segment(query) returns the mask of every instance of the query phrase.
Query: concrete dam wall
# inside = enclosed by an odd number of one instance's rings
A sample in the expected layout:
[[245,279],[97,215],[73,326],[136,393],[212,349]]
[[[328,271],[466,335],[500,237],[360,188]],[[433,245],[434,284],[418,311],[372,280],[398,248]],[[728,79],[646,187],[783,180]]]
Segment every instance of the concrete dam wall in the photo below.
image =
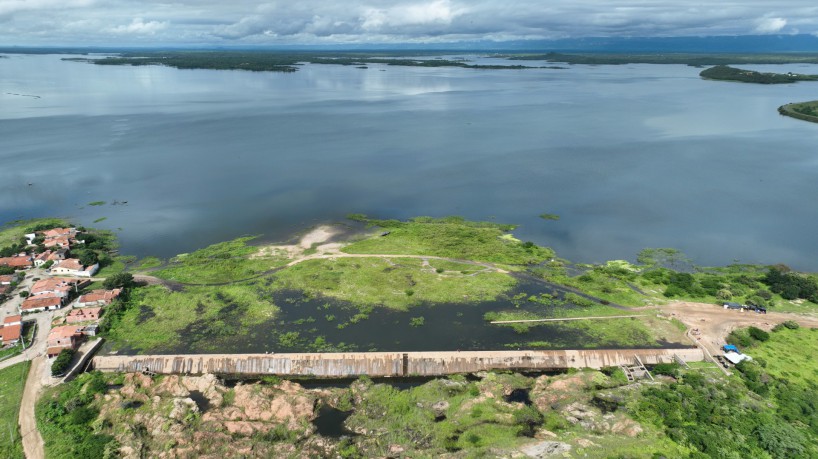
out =
[[678,349],[579,350],[424,352],[299,353],[271,354],[203,354],[181,355],[95,356],[92,363],[94,369],[107,372],[131,372],[148,371],[160,374],[184,374],[267,375],[327,377],[354,377],[362,375],[377,377],[404,376],[435,376],[491,370],[555,370],[573,368],[589,368],[598,369],[610,366],[633,365],[638,357],[645,365],[674,362],[675,355],[685,361],[704,361],[706,356],[697,348]]

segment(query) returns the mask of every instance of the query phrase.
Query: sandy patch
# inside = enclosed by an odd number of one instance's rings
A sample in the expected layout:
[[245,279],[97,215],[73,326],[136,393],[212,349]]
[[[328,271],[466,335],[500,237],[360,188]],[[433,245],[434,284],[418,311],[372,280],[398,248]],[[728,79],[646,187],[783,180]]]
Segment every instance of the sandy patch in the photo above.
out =
[[307,249],[315,248],[319,254],[335,253],[342,247],[342,243],[329,243],[328,241],[342,232],[341,229],[331,225],[321,225],[314,228],[307,233],[295,244],[272,245],[262,246],[256,254],[252,255],[252,258],[275,256],[285,256],[290,259],[301,258]]

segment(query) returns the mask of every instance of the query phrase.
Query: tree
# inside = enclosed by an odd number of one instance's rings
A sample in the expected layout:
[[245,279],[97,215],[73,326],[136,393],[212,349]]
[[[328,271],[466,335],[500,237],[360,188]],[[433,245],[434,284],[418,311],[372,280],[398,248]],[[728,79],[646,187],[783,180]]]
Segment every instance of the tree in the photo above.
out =
[[93,251],[85,250],[87,251],[82,251],[78,253],[78,258],[80,262],[83,266],[90,266],[98,263],[99,259],[97,254]]
[[109,290],[117,288],[131,288],[134,284],[134,279],[132,274],[128,273],[119,273],[111,276],[106,279],[103,284],[104,288]]
[[62,350],[52,364],[51,372],[52,376],[60,376],[64,374],[66,370],[68,370],[71,362],[75,353],[76,352],[72,349],[67,348]]

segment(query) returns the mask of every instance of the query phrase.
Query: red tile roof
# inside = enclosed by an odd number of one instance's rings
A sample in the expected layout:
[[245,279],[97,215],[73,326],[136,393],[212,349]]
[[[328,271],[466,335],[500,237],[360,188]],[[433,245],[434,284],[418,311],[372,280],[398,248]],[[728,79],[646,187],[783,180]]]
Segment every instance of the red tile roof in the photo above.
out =
[[33,264],[29,256],[15,256],[13,257],[8,257],[0,258],[0,266],[7,266],[17,268],[31,267]]
[[49,278],[47,279],[43,279],[34,283],[31,289],[32,295],[37,295],[49,292],[61,292],[65,293],[69,292],[78,281],[72,279],[60,278]]
[[18,278],[14,275],[0,275],[0,284],[7,284],[12,282],[16,280]]
[[42,233],[45,238],[53,238],[63,236],[67,236],[71,235],[76,234],[76,228],[54,228],[49,230],[43,231]]
[[82,304],[87,303],[92,303],[101,302],[105,304],[108,304],[118,297],[121,293],[121,289],[116,289],[112,290],[94,290],[90,292],[79,297],[77,302]]
[[57,267],[67,269],[78,271],[85,271],[86,267],[80,263],[78,259],[71,258],[60,261]]
[[4,324],[9,324],[19,322],[23,321],[22,320],[22,316],[20,315],[14,315],[10,316],[7,316],[4,320]]
[[0,334],[2,337],[2,341],[4,344],[10,342],[20,340],[22,327],[19,323],[16,325],[6,325],[0,328]]
[[62,298],[52,294],[42,294],[44,295],[32,296],[23,301],[20,309],[24,311],[33,309],[44,308],[59,306],[62,304]]

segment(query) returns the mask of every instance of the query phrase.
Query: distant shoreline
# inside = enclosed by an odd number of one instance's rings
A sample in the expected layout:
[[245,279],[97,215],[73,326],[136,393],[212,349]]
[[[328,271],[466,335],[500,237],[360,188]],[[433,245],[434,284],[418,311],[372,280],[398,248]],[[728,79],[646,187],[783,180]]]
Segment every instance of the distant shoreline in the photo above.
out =
[[809,102],[792,103],[783,105],[778,108],[778,112],[782,115],[814,123],[818,123],[818,101],[807,101]]

